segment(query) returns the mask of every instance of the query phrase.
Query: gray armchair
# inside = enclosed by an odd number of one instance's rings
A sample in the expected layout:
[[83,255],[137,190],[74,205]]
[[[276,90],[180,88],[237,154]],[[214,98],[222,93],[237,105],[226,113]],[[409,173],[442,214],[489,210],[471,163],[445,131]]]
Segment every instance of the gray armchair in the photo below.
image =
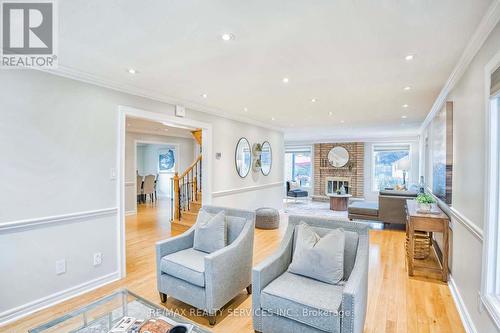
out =
[[211,206],[205,206],[201,209],[211,214],[215,214],[222,210],[225,211],[227,227],[227,246],[212,253],[206,253],[193,249],[194,233],[194,226],[181,235],[156,243],[157,272],[157,286],[162,302],[166,301],[168,295],[204,311],[208,315],[210,324],[215,325],[215,313],[245,288],[251,294],[251,273],[253,254],[255,212]]
[[[253,293],[252,300],[254,329],[259,332],[270,333],[276,333],[281,332],[294,333],[312,332],[317,333],[332,332],[349,333],[363,333],[367,302],[368,260],[368,230],[367,226],[354,222],[340,222],[325,218],[300,216],[290,216],[288,228],[277,252],[255,267],[252,272]],[[346,238],[344,256],[344,281],[337,285],[333,285],[291,273],[287,271],[293,255],[295,226],[302,221],[312,226],[321,237],[333,228],[343,228],[346,232]]]

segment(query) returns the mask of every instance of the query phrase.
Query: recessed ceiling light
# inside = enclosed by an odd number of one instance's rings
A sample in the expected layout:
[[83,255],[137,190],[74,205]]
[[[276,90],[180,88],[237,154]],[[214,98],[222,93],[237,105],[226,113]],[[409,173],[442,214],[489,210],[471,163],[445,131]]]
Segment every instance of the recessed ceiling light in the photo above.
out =
[[407,104],[403,104],[402,107],[404,108],[408,108],[409,105]]
[[224,41],[229,41],[234,39],[235,38],[234,34],[230,33],[225,33],[221,35],[221,39]]
[[137,72],[137,70],[133,68],[129,68],[128,71],[129,74],[136,74]]
[[328,114],[330,115],[328,116],[332,116],[333,114],[334,113],[330,111]]
[[282,79],[283,84],[284,83],[289,83],[289,78],[285,77]]
[[404,87],[405,92],[406,91],[411,90],[411,87],[409,86],[405,86],[407,87]]
[[405,59],[406,61],[410,61],[414,59],[414,55],[410,54],[406,56]]
[[311,101],[313,103],[315,103],[317,101],[316,98],[312,98]]
[[343,120],[341,120],[340,123],[345,123],[345,121]]
[[270,119],[273,121],[276,119],[273,117]]
[[243,110],[245,111],[243,112],[247,112],[248,110],[249,109],[245,107]]
[[209,96],[205,93],[201,95],[203,98],[207,98]]
[[408,116],[404,115],[400,117],[403,119],[406,119],[407,117]]

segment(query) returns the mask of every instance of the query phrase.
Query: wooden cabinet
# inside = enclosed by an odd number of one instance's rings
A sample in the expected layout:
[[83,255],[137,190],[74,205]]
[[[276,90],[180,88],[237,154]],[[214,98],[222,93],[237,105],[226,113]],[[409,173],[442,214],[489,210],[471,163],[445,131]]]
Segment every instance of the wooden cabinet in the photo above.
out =
[[[409,276],[414,276],[414,269],[419,269],[437,271],[441,274],[442,281],[446,282],[448,279],[448,267],[449,245],[449,218],[441,209],[437,207],[438,212],[434,214],[423,214],[418,212],[418,206],[416,200],[406,200],[407,217],[406,232],[409,240],[407,250],[407,254],[408,272]],[[435,253],[440,267],[421,266],[416,263],[414,252],[415,238],[416,231],[430,232],[431,246]],[[440,262],[436,249],[437,245],[432,236],[433,232],[439,232],[443,234],[442,260]]]

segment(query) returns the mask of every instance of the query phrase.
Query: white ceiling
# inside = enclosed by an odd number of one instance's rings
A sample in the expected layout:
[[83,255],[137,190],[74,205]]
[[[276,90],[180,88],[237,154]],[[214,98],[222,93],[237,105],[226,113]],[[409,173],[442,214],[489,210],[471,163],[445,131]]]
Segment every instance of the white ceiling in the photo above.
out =
[[190,129],[186,129],[177,127],[170,126],[166,124],[158,122],[150,121],[145,119],[137,118],[133,118],[127,117],[126,122],[127,127],[126,128],[127,132],[147,134],[156,135],[187,138],[193,139]]
[[[127,0],[63,0],[59,3],[59,63],[62,68],[93,76],[103,81],[132,88],[192,105],[285,128],[287,137],[291,139],[350,135],[365,136],[393,135],[398,136],[414,134],[428,112],[492,0],[280,0],[244,0],[158,0],[143,2]],[[234,34],[235,40],[224,42],[220,37],[225,31]],[[139,72],[134,75],[128,73],[127,68],[135,68]],[[413,61],[403,59],[409,54],[416,55]],[[289,84],[282,83],[283,77],[289,77]],[[411,86],[412,90],[404,91],[404,86]]]

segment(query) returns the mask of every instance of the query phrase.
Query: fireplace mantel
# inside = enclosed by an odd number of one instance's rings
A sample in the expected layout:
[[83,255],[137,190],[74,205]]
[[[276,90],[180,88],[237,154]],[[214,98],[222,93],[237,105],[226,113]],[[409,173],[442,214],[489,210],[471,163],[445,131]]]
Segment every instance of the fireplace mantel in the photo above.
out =
[[[314,191],[313,200],[328,200],[328,180],[334,179],[339,181],[348,182],[348,193],[355,198],[364,198],[364,158],[365,144],[361,142],[353,142],[349,143],[320,143],[314,145]],[[328,154],[333,147],[340,146],[346,148],[349,153],[349,161],[347,166],[340,168],[332,167],[328,161]]]

